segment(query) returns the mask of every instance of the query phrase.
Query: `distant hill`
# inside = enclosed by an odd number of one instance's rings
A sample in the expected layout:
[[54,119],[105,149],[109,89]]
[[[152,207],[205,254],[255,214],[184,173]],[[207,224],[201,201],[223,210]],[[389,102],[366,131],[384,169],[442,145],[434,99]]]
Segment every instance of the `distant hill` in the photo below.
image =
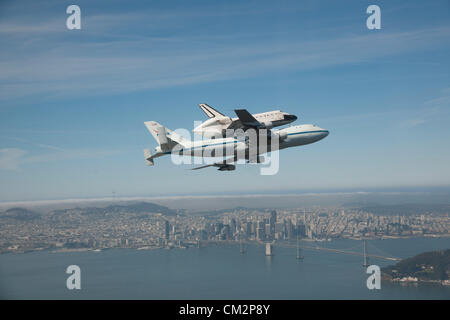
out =
[[417,277],[420,280],[448,280],[450,277],[450,249],[446,249],[446,250],[427,252],[418,255],[414,257],[402,260],[395,265],[382,268],[382,272],[389,278]]
[[[136,203],[133,203],[121,205],[110,205],[106,207],[96,207],[76,208],[81,211],[82,211],[86,214],[98,214],[102,215],[112,213],[120,213],[124,212],[133,213],[160,213],[164,215],[173,215],[177,214],[177,211],[164,206],[152,203],[146,202],[140,202]],[[55,214],[59,214],[67,212],[74,209],[64,209],[62,210],[56,210],[52,212]]]
[[200,211],[191,212],[192,215],[217,215],[229,212],[238,211],[252,211],[265,212],[269,212],[276,209],[270,208],[255,208],[240,206],[236,206],[236,207],[221,209],[202,210]]
[[0,218],[10,218],[12,219],[25,221],[39,219],[41,216],[41,214],[24,208],[17,207],[15,208],[11,208],[3,212],[0,212]]
[[110,212],[122,211],[126,211],[136,213],[161,213],[167,215],[172,215],[177,214],[175,210],[170,209],[167,207],[152,203],[146,202],[141,202],[125,205],[111,205],[105,208],[104,209]]
[[441,214],[450,213],[450,205],[446,204],[409,204],[387,205],[378,205],[372,204],[374,205],[353,206],[363,211],[371,213],[378,215],[403,215],[408,216],[406,215],[426,214],[430,213]]

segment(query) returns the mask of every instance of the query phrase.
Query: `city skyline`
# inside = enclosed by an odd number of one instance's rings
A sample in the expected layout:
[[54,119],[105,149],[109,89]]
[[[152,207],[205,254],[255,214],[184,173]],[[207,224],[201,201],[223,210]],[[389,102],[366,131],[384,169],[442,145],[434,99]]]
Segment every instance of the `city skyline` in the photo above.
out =
[[67,251],[76,250],[93,250],[113,248],[155,249],[197,247],[202,241],[204,245],[219,243],[238,243],[244,241],[255,244],[263,244],[268,241],[279,245],[288,244],[297,239],[316,241],[343,239],[359,240],[366,239],[393,239],[401,237],[448,237],[450,228],[448,208],[437,209],[432,207],[416,208],[407,213],[399,213],[399,208],[391,210],[389,214],[377,212],[377,208],[351,207],[320,207],[270,210],[264,209],[238,208],[213,212],[195,213],[183,210],[173,210],[150,203],[143,202],[126,205],[111,205],[107,207],[96,207],[57,209],[41,213],[20,208],[9,209],[1,214],[0,253],[12,252],[16,253],[45,250]]

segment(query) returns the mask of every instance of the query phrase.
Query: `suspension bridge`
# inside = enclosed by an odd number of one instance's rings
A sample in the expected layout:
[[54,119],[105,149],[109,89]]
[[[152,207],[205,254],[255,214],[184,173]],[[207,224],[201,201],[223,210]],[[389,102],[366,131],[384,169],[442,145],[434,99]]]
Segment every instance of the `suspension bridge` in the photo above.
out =
[[[362,240],[364,241],[364,246],[361,251],[355,251],[354,249],[361,246],[359,245],[345,249],[336,248],[332,248],[316,245],[307,245],[301,244],[303,245],[289,243],[277,242],[273,242],[273,246],[284,247],[301,249],[312,250],[323,251],[335,253],[340,254],[346,254],[351,255],[360,256],[364,258],[364,263],[365,267],[368,263],[367,262],[367,258],[384,260],[391,261],[400,261],[401,259],[397,257],[390,256],[389,254],[383,252],[379,249],[372,245],[370,246],[380,252],[382,254],[369,254],[367,248],[366,244],[366,240]],[[266,243],[260,242],[261,245]]]
[[[314,250],[331,252],[336,253],[353,255],[365,257],[363,252],[351,251],[344,250],[340,249],[329,248],[316,246],[309,246],[301,245],[300,248],[310,250]],[[372,258],[377,259],[393,261],[399,261],[402,259],[394,257],[386,256],[371,254],[366,254],[365,256],[368,258]],[[289,244],[278,244],[277,242],[276,246],[289,247],[295,248],[296,246],[297,245]]]

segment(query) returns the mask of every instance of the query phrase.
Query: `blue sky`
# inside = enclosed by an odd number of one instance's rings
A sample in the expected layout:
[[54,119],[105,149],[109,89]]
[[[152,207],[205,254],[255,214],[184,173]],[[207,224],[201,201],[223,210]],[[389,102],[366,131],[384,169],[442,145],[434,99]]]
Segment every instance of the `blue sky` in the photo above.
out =
[[[118,196],[192,194],[352,188],[357,189],[450,185],[450,5],[448,1],[118,1],[55,1],[2,1],[0,9],[0,201],[109,196],[114,191]],[[145,167],[142,150],[156,145],[142,122],[154,119],[170,128],[192,128],[194,121],[206,120],[197,103],[207,103],[231,116],[235,107],[244,107],[253,113],[279,109],[299,116],[297,123],[314,123],[331,131],[330,135],[319,143],[280,152],[280,172],[273,176],[260,176],[258,166],[239,166],[234,172],[219,172],[213,169],[190,171],[188,166],[173,166],[169,157],[158,159],[155,167]],[[72,3],[81,7],[82,30],[66,29],[66,9]],[[372,3],[381,7],[382,30],[366,29],[366,9]]]

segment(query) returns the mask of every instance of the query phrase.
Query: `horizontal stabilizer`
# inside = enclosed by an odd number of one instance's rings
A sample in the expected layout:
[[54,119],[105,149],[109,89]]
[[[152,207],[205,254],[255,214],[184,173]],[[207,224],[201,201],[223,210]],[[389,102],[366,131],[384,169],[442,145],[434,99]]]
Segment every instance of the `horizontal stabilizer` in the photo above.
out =
[[151,150],[149,149],[145,149],[144,151],[144,155],[147,167],[148,166],[153,166],[154,164],[153,158],[152,157]]

